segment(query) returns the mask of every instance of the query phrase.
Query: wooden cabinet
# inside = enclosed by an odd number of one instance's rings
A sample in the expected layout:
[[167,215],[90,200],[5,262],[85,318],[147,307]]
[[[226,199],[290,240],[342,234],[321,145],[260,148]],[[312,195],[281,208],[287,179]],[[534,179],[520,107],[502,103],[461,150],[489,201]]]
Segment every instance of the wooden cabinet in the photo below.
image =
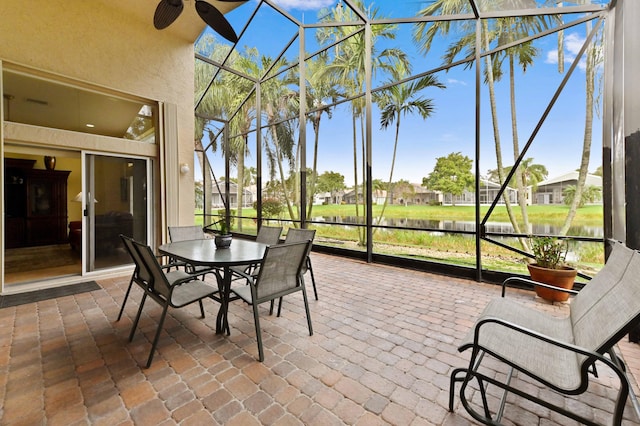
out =
[[6,212],[5,223],[6,234],[5,239],[5,247],[10,248],[67,243],[67,181],[70,171],[61,171],[33,169],[34,160],[27,160],[5,159],[5,208]]

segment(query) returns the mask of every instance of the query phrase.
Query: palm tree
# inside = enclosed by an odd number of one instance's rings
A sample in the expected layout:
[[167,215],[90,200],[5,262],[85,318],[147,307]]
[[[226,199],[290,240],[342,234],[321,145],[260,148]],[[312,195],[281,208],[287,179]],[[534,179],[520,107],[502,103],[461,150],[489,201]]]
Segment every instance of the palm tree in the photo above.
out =
[[[508,62],[510,93],[510,105],[514,163],[517,163],[520,153],[516,108],[515,89],[515,60],[524,73],[534,62],[534,58],[539,54],[539,49],[535,48],[531,42],[525,42],[493,56],[495,80],[499,81],[502,75],[502,61],[507,58]],[[505,27],[498,30],[498,45],[508,44],[528,36],[532,31],[537,33],[547,28],[548,24],[546,17],[527,17],[523,18],[506,18],[497,20],[497,24]],[[520,206],[524,230],[529,228],[527,208],[527,185],[523,167],[519,164],[515,173],[518,202]]]
[[577,185],[570,185],[563,190],[563,201],[566,205],[570,206],[575,203],[577,206],[577,208],[581,208],[587,203],[591,203],[601,200],[601,188],[591,185],[585,187],[583,191],[580,192],[580,197],[581,198],[577,199],[578,195]]
[[[544,165],[537,164],[533,164],[533,157],[529,157],[521,161],[520,166],[524,179],[523,183],[525,187],[531,186],[534,192],[537,188],[538,184],[546,179],[548,175],[548,171]],[[487,176],[489,181],[498,182],[499,180],[497,169],[490,169]],[[507,185],[514,186],[516,178],[514,175]],[[512,166],[508,166],[504,168],[506,175],[510,173]]]
[[[583,139],[583,147],[576,191],[573,201],[564,223],[560,231],[560,235],[565,235],[568,231],[583,197],[582,193],[587,190],[585,187],[591,150],[593,121],[595,85],[597,68],[603,59],[602,44],[602,31],[599,32],[587,48],[586,55],[586,68],[585,72],[586,96],[585,101],[586,105],[585,120],[585,125]],[[589,21],[587,24],[587,33],[590,33],[591,26]]]
[[[422,97],[420,94],[423,90],[430,87],[445,88],[443,84],[438,81],[437,77],[430,74],[419,79],[404,83],[394,85],[377,93],[374,99],[381,109],[381,128],[385,129],[389,126],[395,123],[395,132],[394,145],[387,187],[392,191],[392,184],[399,139],[399,133],[401,125],[401,117],[410,114],[417,113],[425,120],[432,115],[434,109],[433,100]],[[400,62],[393,71],[391,82],[403,79],[409,71],[404,68]],[[381,221],[387,206],[387,199],[386,197],[377,222]]]
[[320,127],[322,115],[326,114],[330,119],[332,114],[332,108],[326,105],[335,102],[340,95],[337,84],[327,77],[325,72],[328,62],[328,56],[325,52],[307,63],[307,88],[306,88],[308,107],[312,111],[307,117],[312,124],[314,133],[314,143],[312,173],[312,178],[309,186],[307,195],[309,199],[307,217],[311,217],[312,213],[313,205],[312,201],[316,191],[317,175],[317,167]]
[[[204,221],[205,225],[209,224],[208,214],[212,214],[212,197],[210,196],[213,185],[212,178],[212,169],[207,158],[203,144],[203,138],[207,133],[212,144],[212,149],[215,153],[217,141],[213,136],[212,125],[210,121],[196,116],[195,123],[194,149],[203,173],[203,186],[205,205],[203,203]],[[199,111],[213,117],[224,117],[228,111],[226,107],[229,101],[229,92],[221,89],[221,77],[211,84],[208,91],[197,106]],[[203,52],[209,52],[209,58],[221,63],[229,52],[229,47],[216,43],[215,37],[208,35],[199,40],[196,50]],[[212,66],[202,61],[195,61],[195,101],[199,99],[211,82],[211,70]],[[233,53],[229,61],[233,61]]]
[[[515,93],[514,74],[516,57],[523,70],[529,65],[536,53],[528,43],[524,43],[485,58],[484,80],[488,87],[496,156],[498,180],[501,185],[505,183],[506,173],[503,164],[501,139],[499,130],[495,88],[495,84],[502,76],[502,63],[505,57],[509,59],[509,66],[511,97],[512,132],[515,160],[520,156],[520,150],[518,145],[515,103]],[[461,23],[453,23],[449,21],[440,21],[435,23],[421,22],[415,25],[414,38],[420,44],[423,52],[427,53],[439,32],[446,35],[454,24],[460,31],[462,36],[448,48],[445,57],[445,62],[451,64],[460,52],[464,50],[471,59],[475,54],[475,22],[462,21]],[[526,36],[532,31],[539,31],[543,28],[547,28],[550,17],[544,16],[518,18],[501,18],[493,20],[491,28],[488,20],[482,20],[481,45],[483,50],[488,52],[492,43],[497,41],[500,45],[511,42]],[[438,14],[447,15],[472,12],[469,2],[462,0],[438,0],[418,13],[422,16],[429,16]],[[526,196],[524,192],[522,171],[518,170],[516,182],[518,187],[518,199],[526,219]],[[520,226],[513,212],[506,191],[502,195],[507,212],[515,232],[520,234]],[[526,248],[528,242],[524,239],[520,239],[521,245]],[[467,67],[471,66],[472,62],[468,62]]]
[[[262,107],[262,112],[265,118],[267,131],[263,139],[267,159],[270,171],[270,177],[273,181],[277,173],[282,195],[290,217],[293,221],[300,216],[294,208],[300,207],[295,201],[297,191],[287,185],[287,174],[284,168],[285,164],[289,165],[289,170],[296,170],[295,132],[298,125],[297,112],[299,108],[299,96],[289,87],[297,82],[294,73],[287,72],[278,76],[269,78],[261,83]],[[263,70],[284,68],[287,64],[286,59],[281,58],[274,62],[273,58],[266,56],[262,56],[260,62]]]
[[[338,26],[323,28],[316,33],[319,44],[336,41],[348,37],[335,47],[335,56],[332,62],[325,67],[325,72],[333,81],[341,82],[344,94],[351,98],[353,147],[354,157],[354,187],[359,188],[358,149],[358,123],[360,135],[360,153],[362,180],[364,186],[366,167],[365,163],[366,155],[366,147],[364,115],[365,107],[365,80],[366,54],[364,33],[353,26]],[[375,48],[377,38],[394,39],[397,26],[393,24],[376,24],[371,27],[372,69],[373,74],[385,71],[390,72],[398,61],[408,68],[408,60],[405,53],[398,49],[392,48],[378,52]],[[341,3],[320,21],[333,23],[348,22],[356,22],[361,19],[348,7],[343,7]],[[377,8],[372,4],[365,8],[364,0],[356,0],[351,3],[369,20],[375,20],[379,18]],[[365,228],[359,228],[359,245],[365,245]],[[356,216],[360,217],[359,201],[356,197]],[[363,206],[365,201],[363,196]]]

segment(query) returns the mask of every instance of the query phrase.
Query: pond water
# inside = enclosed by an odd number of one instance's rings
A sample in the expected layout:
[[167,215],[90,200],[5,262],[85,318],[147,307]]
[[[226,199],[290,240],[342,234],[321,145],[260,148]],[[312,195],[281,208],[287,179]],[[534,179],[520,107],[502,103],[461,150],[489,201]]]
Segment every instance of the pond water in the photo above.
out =
[[[385,226],[416,228],[426,229],[430,231],[458,231],[475,232],[475,223],[470,221],[440,220],[390,218],[381,220],[380,225]],[[567,235],[584,237],[603,238],[604,234],[603,227],[577,226],[572,226]],[[315,222],[329,222],[350,225],[362,223],[362,220],[354,216],[322,216],[311,219]],[[558,235],[560,232],[560,227],[546,224],[532,224],[531,229],[526,232],[528,234],[551,235]],[[514,233],[512,225],[507,222],[487,222],[486,227],[488,233]]]

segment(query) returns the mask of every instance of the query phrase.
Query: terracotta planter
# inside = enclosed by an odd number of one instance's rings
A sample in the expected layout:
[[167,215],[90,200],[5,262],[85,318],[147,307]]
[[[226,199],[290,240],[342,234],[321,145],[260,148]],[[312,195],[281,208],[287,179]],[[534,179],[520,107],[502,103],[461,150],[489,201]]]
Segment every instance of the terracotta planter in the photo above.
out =
[[[532,280],[548,284],[564,289],[572,289],[574,284],[575,278],[577,274],[577,270],[569,267],[564,267],[561,269],[552,269],[539,267],[535,264],[527,264]],[[539,286],[534,286],[535,291],[538,296],[546,300],[554,302],[563,302],[569,299],[569,293],[557,291]]]

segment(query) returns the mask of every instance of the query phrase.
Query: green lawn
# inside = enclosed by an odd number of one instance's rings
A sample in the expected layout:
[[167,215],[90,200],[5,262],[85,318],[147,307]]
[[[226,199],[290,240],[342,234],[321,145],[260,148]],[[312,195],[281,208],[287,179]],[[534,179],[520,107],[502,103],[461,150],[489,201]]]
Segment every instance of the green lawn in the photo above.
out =
[[[427,232],[396,229],[375,229],[374,234],[374,251],[376,252],[470,266],[475,267],[475,237],[444,233],[440,234]],[[406,206],[390,205],[385,209],[384,218],[406,219],[475,221],[475,206]],[[483,241],[483,267],[496,270],[526,273],[524,258],[518,254]],[[359,250],[366,250],[358,242],[358,229],[349,225],[314,226],[317,230],[316,242]],[[533,205],[528,207],[529,223],[561,226],[569,210],[566,206]],[[604,260],[601,244],[587,243],[576,243],[572,249],[578,257],[578,262],[583,270],[598,270]],[[602,206],[586,206],[578,210],[572,226],[599,227],[603,225],[603,215]],[[356,215],[355,205],[315,205],[312,211],[312,217],[347,217]],[[505,206],[497,206],[488,221],[510,223]],[[242,233],[255,234],[257,227],[253,219],[245,219],[242,223]],[[245,208],[242,212],[243,217],[256,217],[256,211],[251,208]],[[380,214],[383,206],[377,205],[373,207],[374,218]],[[202,224],[201,211],[197,211],[196,223]],[[514,205],[513,209],[520,220],[520,209]],[[520,246],[514,239],[506,243],[513,246]],[[481,220],[489,208],[483,205]],[[236,220],[233,229],[240,229]],[[286,228],[290,225],[285,222],[282,226]],[[362,206],[359,211],[362,217]]]
[[[390,205],[385,208],[384,216],[388,218],[398,218],[436,220],[452,220],[475,221],[475,206],[436,206],[414,205],[406,206]],[[532,205],[527,208],[530,223],[541,223],[558,226],[563,224],[569,210],[567,206]],[[593,205],[578,209],[576,216],[573,222],[573,226],[603,226],[603,213],[602,206]],[[312,211],[312,217],[356,216],[356,205],[314,205]],[[493,211],[489,221],[496,222],[510,222],[507,213],[505,206],[497,206]],[[256,211],[251,208],[244,208],[242,214],[246,217],[256,217]],[[378,217],[382,209],[382,205],[374,205],[373,209],[374,217]],[[520,221],[521,219],[520,209],[514,205],[513,210]],[[481,220],[488,210],[488,206],[481,206]],[[201,214],[201,210],[196,212],[196,216]],[[286,212],[282,219],[287,219]],[[359,211],[362,217],[362,206]]]
[[[475,206],[436,206],[414,205],[407,206],[389,205],[385,210],[384,216],[388,218],[397,218],[418,219],[475,221]],[[543,223],[558,226],[563,224],[569,210],[567,206],[532,205],[527,208],[530,223]],[[603,226],[603,215],[602,206],[593,205],[578,209],[573,225],[580,226]],[[355,216],[355,205],[323,205],[313,207],[312,216]],[[510,222],[505,206],[496,206],[489,220],[493,222]],[[378,216],[382,209],[382,205],[374,205],[373,210],[374,216]],[[520,209],[514,205],[513,210],[520,221],[521,219]],[[481,206],[481,220],[488,210],[488,206]]]

